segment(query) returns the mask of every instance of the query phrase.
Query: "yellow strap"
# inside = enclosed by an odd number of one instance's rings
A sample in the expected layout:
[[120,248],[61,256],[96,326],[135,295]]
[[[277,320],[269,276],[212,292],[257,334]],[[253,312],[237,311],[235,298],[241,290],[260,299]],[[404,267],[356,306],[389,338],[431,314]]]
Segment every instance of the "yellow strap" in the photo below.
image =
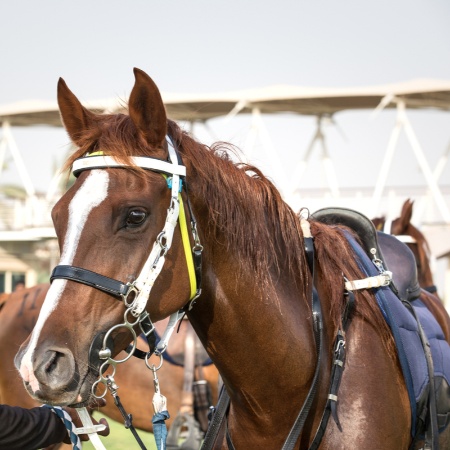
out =
[[179,194],[179,202],[180,206],[179,213],[179,220],[182,239],[184,249],[185,253],[188,271],[190,281],[191,293],[190,299],[192,300],[196,294],[197,290],[197,286],[196,279],[194,263],[191,248],[184,207],[182,197],[180,192]]

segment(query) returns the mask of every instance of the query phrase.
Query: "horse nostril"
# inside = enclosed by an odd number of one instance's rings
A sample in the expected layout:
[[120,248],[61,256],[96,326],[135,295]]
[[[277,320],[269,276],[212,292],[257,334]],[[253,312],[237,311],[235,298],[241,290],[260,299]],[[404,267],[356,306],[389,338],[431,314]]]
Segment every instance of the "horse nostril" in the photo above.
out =
[[61,357],[62,356],[60,353],[56,352],[54,352],[52,357],[50,359],[45,366],[45,371],[47,374],[51,374],[51,372],[55,370],[57,366],[58,361]]
[[35,374],[37,379],[41,384],[49,387],[54,390],[67,388],[74,380],[75,374],[75,365],[73,356],[71,352],[65,349],[55,349],[51,350],[48,350],[42,353],[41,357],[37,359],[36,369]]

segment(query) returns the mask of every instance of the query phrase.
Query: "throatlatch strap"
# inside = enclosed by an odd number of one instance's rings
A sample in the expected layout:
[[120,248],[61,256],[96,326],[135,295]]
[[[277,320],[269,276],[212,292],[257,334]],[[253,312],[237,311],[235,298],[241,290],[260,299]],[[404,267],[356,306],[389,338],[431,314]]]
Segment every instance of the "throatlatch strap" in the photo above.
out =
[[129,286],[118,281],[110,278],[82,268],[66,265],[59,265],[54,268],[50,278],[51,283],[55,279],[66,279],[74,281],[96,288],[116,297],[120,297],[127,294]]

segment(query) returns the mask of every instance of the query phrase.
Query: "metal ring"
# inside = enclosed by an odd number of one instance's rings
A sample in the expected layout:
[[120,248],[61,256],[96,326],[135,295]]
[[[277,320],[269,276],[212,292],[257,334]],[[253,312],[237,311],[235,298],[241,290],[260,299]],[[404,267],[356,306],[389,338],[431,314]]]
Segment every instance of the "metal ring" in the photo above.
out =
[[105,334],[105,335],[103,339],[103,348],[106,348],[106,343],[108,338],[113,331],[119,328],[123,327],[128,329],[131,333],[133,337],[133,340],[132,349],[128,355],[124,358],[120,360],[117,360],[113,358],[109,358],[108,362],[112,363],[119,364],[124,362],[128,360],[133,354],[136,348],[137,344],[137,337],[136,333],[133,328],[129,325],[125,324],[119,324],[114,326]]
[[98,380],[94,382],[91,388],[91,392],[94,397],[98,399],[104,398],[106,394],[108,391],[108,389],[105,383],[103,384],[105,385],[104,390],[105,388],[104,392],[99,395],[96,394],[96,390],[98,386],[101,381],[99,378]]
[[[127,284],[127,286],[129,286],[127,293],[124,295],[122,295],[122,298],[125,305],[128,308],[132,306],[140,291],[139,290],[135,285],[134,281],[132,284]],[[128,296],[132,293],[135,293],[135,295],[132,302],[130,303],[128,303],[127,298],[128,300]]]
[[160,364],[156,367],[152,363],[151,367],[148,360],[152,355],[148,355],[150,354],[148,352],[145,357],[145,363],[147,367],[148,368],[153,371],[155,371],[155,372],[161,368],[164,360],[162,354],[157,355],[155,356],[159,356],[160,360]]
[[[100,373],[99,377],[99,381],[101,381],[106,384],[106,381],[107,383],[109,377],[113,377],[116,373],[116,365],[115,361],[109,359],[103,363],[100,367],[99,372]],[[112,373],[105,376],[102,375],[104,374],[109,367],[105,367],[108,366],[112,367]]]
[[[136,317],[133,313],[133,311],[131,307],[124,312],[124,320],[125,324],[124,325],[128,327],[129,326],[133,327],[139,323],[139,315]],[[134,319],[135,317],[135,321],[131,322],[128,319],[128,314],[129,312]]]
[[[167,249],[167,240],[166,233],[163,229],[158,235],[156,239],[156,241],[164,251],[165,250]],[[163,244],[163,238],[165,242]]]

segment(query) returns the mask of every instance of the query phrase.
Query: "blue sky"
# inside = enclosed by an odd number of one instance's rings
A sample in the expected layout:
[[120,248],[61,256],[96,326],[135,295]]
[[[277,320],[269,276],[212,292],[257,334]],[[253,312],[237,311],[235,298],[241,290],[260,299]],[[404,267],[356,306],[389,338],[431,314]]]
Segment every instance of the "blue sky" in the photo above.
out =
[[[0,79],[0,105],[27,99],[55,100],[57,79],[62,76],[82,101],[114,97],[126,97],[133,84],[133,66],[145,70],[164,92],[216,92],[284,84],[318,87],[341,87],[373,85],[398,82],[419,78],[450,79],[450,3],[446,0],[380,0],[376,2],[323,0],[307,1],[226,0],[154,1],[80,0],[73,2],[58,0],[16,0],[0,2],[0,37],[2,44]],[[393,112],[384,112],[375,120],[370,120],[370,110],[338,113],[335,118],[346,138],[334,127],[327,128],[327,142],[342,185],[370,185],[374,183],[395,117]],[[36,188],[45,190],[54,165],[62,159],[68,140],[63,131],[40,127],[13,130]],[[301,158],[314,132],[315,119],[311,117],[264,117],[286,172]],[[410,118],[433,166],[450,140],[449,113],[414,111]],[[423,181],[411,152],[402,137],[388,183],[419,183]],[[233,124],[211,123],[218,138],[242,145],[250,119],[243,118]],[[323,179],[312,172],[301,183],[305,186],[323,185]],[[4,184],[18,179],[11,166],[0,180]],[[270,166],[262,154],[254,160],[270,173]],[[444,175],[449,181],[450,171],[448,167]],[[363,165],[370,168],[364,174],[361,169]]]

